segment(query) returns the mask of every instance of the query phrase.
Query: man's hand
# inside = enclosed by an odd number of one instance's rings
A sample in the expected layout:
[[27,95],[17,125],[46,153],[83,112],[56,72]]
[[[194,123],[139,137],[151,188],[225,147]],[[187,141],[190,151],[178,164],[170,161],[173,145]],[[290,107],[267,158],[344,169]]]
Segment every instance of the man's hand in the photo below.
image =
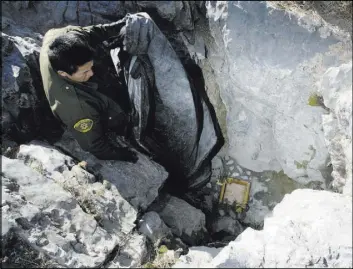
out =
[[136,163],[138,159],[136,152],[133,151],[126,147],[122,148],[119,148],[118,153],[119,151],[119,156],[120,156],[119,160],[124,161],[130,162],[132,163]]
[[114,49],[118,47],[122,47],[123,48],[125,46],[124,41],[125,43],[126,27],[127,26],[123,26],[120,31],[118,35],[111,37],[107,40],[103,41],[104,46],[108,49]]
[[81,167],[86,170],[87,166],[87,162],[86,161],[82,161],[77,164],[77,165]]

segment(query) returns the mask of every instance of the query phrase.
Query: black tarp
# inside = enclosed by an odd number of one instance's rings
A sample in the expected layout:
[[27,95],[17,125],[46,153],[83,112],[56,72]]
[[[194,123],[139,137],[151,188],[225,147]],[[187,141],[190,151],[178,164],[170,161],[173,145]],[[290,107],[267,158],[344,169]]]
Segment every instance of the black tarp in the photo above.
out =
[[[150,154],[158,162],[163,165],[170,174],[171,188],[181,189],[185,187],[195,189],[204,185],[209,181],[211,174],[211,160],[223,145],[224,140],[216,118],[214,110],[207,97],[204,87],[201,69],[195,64],[189,64],[184,67],[168,40],[152,20],[147,13],[138,13],[133,15],[127,14],[125,42],[124,50],[132,57],[125,71],[125,76],[128,88],[130,103],[133,113],[133,124],[132,133],[139,147]],[[111,50],[111,55],[115,66],[119,65],[119,49]]]

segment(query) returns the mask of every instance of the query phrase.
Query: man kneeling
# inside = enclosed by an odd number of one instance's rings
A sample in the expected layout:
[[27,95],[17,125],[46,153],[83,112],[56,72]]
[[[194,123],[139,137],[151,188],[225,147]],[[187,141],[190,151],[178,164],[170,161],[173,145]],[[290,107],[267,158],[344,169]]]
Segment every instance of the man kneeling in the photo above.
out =
[[45,34],[40,54],[40,69],[45,93],[53,113],[67,128],[83,149],[104,160],[117,160],[134,162],[138,159],[136,153],[125,147],[120,147],[110,141],[107,134],[111,132],[124,136],[128,130],[130,118],[129,111],[124,110],[117,102],[101,92],[114,91],[127,91],[126,86],[122,81],[109,89],[104,89],[105,84],[95,82],[91,79],[94,75],[93,69],[95,48],[110,37],[119,35],[125,23],[125,18],[115,23],[85,27],[71,26],[50,30]]

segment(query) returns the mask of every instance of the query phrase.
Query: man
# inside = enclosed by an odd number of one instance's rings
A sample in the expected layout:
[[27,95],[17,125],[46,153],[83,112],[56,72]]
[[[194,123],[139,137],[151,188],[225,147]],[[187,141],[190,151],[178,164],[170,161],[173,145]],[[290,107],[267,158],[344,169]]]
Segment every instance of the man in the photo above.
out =
[[[115,23],[85,27],[71,26],[50,30],[45,34],[40,54],[40,69],[45,93],[53,113],[67,128],[83,149],[104,160],[121,160],[135,163],[137,159],[136,153],[125,147],[119,147],[110,140],[107,134],[112,131],[119,135],[126,135],[130,117],[127,109],[122,109],[121,105],[102,92],[119,94],[119,90],[127,92],[126,86],[118,83],[107,88],[102,80],[98,83],[93,81],[94,73],[93,68],[95,64],[94,58],[95,54],[94,48],[99,48],[104,41],[112,37],[123,37],[124,33],[125,18]],[[107,67],[100,67],[101,73],[108,72]],[[123,104],[127,100],[121,100]]]
[[[206,95],[202,79],[202,70],[184,66],[168,40],[147,13],[143,13],[129,14],[116,23],[84,27],[70,26],[64,28],[51,30],[45,35],[40,56],[41,71],[45,91],[53,113],[67,126],[83,149],[88,151],[101,159],[115,159],[136,162],[136,155],[128,149],[113,147],[108,141],[106,131],[113,129],[120,135],[131,135],[131,141],[138,150],[146,153],[165,168],[169,174],[170,189],[181,193],[188,189],[200,189],[211,179],[211,160],[222,146],[224,141],[213,109]],[[101,59],[96,58],[91,48],[99,49],[105,39],[113,50],[106,53],[111,58],[97,69],[92,70]],[[107,74],[117,74],[117,83],[105,85],[104,71]],[[106,97],[113,93],[128,93],[125,97],[111,99]],[[107,72],[109,66],[114,68],[114,72]],[[94,84],[95,77],[99,77],[98,84]],[[119,85],[119,81],[127,83]],[[129,106],[124,108],[125,103]]]

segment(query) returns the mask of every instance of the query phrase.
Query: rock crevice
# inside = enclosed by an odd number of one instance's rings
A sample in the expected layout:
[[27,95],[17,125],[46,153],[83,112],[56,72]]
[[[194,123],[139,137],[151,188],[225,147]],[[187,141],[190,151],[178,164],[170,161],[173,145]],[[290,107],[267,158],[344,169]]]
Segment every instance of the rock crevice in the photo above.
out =
[[[2,134],[2,224],[3,264],[10,264],[43,267],[139,267],[155,256],[162,265],[175,263],[174,268],[191,267],[253,268],[260,267],[352,267],[352,64],[351,1],[341,1],[334,7],[331,1],[271,1],[263,2],[241,1],[173,1],[167,2],[145,1],[2,1],[2,9]],[[102,161],[83,151],[52,115],[42,89],[38,61],[38,56],[43,35],[48,29],[69,24],[86,25],[111,22],[137,11],[148,12],[172,45],[187,72],[192,72],[204,85],[208,100],[212,105],[227,143],[212,163],[213,173],[199,209],[177,197],[167,195],[165,200],[159,193],[168,175],[164,168],[140,153],[136,165],[115,161]],[[252,182],[250,208],[245,219],[240,222],[230,213],[218,208],[219,180],[226,177],[238,177]],[[202,246],[206,241],[210,245],[226,245],[222,249]],[[207,241],[218,236],[223,240],[218,244]],[[159,249],[162,243],[170,250]]]

